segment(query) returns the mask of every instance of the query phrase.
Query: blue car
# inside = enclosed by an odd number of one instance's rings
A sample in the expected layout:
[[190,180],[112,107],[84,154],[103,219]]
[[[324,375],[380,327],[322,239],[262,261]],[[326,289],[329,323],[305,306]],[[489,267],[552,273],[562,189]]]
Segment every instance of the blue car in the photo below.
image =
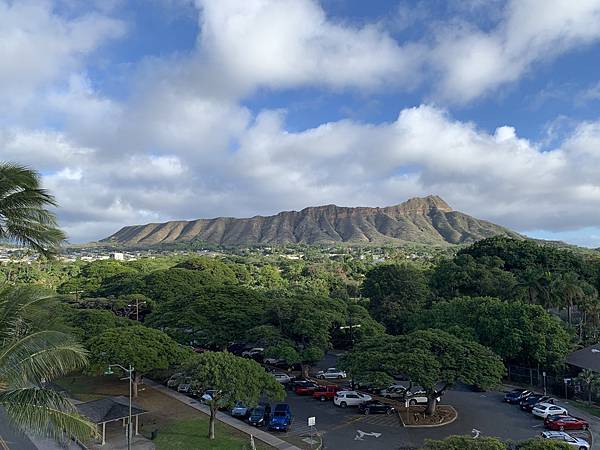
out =
[[292,418],[291,409],[289,404],[277,404],[270,419],[268,427],[269,430],[287,431],[291,428]]

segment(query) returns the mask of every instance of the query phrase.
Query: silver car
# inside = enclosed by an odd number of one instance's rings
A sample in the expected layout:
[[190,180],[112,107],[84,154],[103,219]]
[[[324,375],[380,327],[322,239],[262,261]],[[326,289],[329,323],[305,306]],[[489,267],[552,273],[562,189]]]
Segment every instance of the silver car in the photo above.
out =
[[541,433],[542,438],[565,443],[580,450],[588,450],[592,447],[590,445],[586,440],[572,436],[566,432],[556,431],[546,431]]
[[317,378],[322,379],[345,379],[347,375],[345,371],[339,370],[335,368],[328,368],[327,370],[323,371],[319,371],[317,374]]

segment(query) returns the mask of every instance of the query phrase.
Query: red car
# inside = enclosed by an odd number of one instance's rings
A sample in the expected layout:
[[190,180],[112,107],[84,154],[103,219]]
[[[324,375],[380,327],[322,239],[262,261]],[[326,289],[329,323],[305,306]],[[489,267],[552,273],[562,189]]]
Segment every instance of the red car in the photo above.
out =
[[307,381],[303,382],[296,382],[294,388],[294,392],[298,395],[311,395],[315,392],[314,391],[320,388],[318,384]]
[[587,430],[589,427],[589,423],[582,419],[570,416],[564,415],[551,415],[546,417],[544,421],[545,427],[551,430],[559,431],[570,430]]
[[327,386],[321,386],[313,392],[313,398],[322,401],[332,400],[335,396],[336,392],[340,390],[339,386],[332,385]]

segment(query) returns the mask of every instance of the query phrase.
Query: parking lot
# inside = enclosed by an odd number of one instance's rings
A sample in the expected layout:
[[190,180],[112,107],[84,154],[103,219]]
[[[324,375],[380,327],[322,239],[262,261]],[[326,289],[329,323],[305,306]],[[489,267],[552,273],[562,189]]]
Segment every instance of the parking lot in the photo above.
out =
[[493,436],[508,440],[518,441],[536,437],[544,430],[543,421],[526,412],[521,411],[519,407],[502,402],[503,392],[473,392],[465,387],[448,391],[441,401],[455,407],[458,412],[458,419],[451,424],[442,427],[422,428],[403,428],[396,415],[360,415],[355,408],[342,409],[334,406],[332,402],[322,403],[309,397],[298,396],[290,391],[286,400],[291,406],[295,417],[290,433],[275,433],[284,439],[290,436],[308,435],[310,430],[307,424],[308,417],[316,417],[316,428],[323,437],[325,449],[418,449],[426,439],[441,439],[454,434],[466,435]]

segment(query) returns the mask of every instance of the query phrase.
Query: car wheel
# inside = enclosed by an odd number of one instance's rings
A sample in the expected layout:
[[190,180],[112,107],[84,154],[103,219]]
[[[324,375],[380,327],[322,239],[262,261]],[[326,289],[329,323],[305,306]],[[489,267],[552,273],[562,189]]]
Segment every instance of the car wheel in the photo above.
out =
[[319,399],[321,402],[325,402],[327,399],[326,397],[322,395],[322,397],[321,395]]
[[586,447],[582,446],[578,449],[581,450],[588,450],[588,448]]
[[559,431],[563,432],[564,430],[564,426],[560,426],[559,429]]
[[324,375],[320,375],[319,378],[319,379],[324,380],[325,378],[325,376]]
[[386,411],[386,415],[391,415],[393,411],[392,408],[388,408]]
[[414,400],[410,400],[409,403],[410,406],[413,406],[417,404],[417,401],[413,399]]
[[345,402],[341,402],[340,405],[341,408],[345,408],[347,407],[347,403]]
[[365,416],[366,415],[369,415],[370,413],[369,407],[368,409],[367,407],[364,411]]
[[338,379],[342,379],[342,376],[340,375],[337,376]]
[[587,425],[583,425],[582,428],[582,430],[588,430],[589,426]]

